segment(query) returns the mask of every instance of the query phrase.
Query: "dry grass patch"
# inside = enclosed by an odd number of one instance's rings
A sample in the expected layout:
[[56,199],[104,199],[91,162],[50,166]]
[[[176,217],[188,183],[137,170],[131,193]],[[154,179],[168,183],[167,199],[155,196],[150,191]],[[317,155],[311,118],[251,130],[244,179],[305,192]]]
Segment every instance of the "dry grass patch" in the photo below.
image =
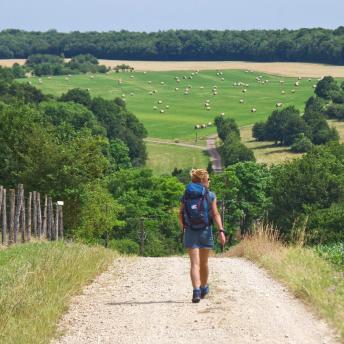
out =
[[252,126],[246,126],[240,128],[240,133],[242,142],[249,148],[252,149],[256,158],[257,162],[261,163],[265,163],[269,165],[282,163],[302,156],[302,154],[297,154],[290,151],[290,147],[276,145],[272,142],[268,141],[256,141],[252,136]]
[[287,286],[294,295],[302,299],[338,330],[344,343],[344,274],[318,255],[312,248],[302,247],[301,242],[293,245],[285,245],[279,239],[279,233],[271,227],[260,225],[255,228],[251,234],[246,236],[225,255],[230,256],[235,256],[244,257],[251,260],[266,269],[273,276]]

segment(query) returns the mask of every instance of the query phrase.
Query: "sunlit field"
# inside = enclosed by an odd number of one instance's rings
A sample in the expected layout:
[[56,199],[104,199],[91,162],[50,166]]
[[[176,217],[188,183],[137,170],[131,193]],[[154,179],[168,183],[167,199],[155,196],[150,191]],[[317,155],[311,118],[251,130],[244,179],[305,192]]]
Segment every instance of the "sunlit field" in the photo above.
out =
[[[100,96],[106,99],[112,99],[119,96],[125,99],[127,106],[143,123],[148,131],[148,136],[153,138],[170,139],[193,140],[195,136],[195,125],[209,124],[213,122],[214,117],[222,113],[235,119],[239,126],[248,125],[267,118],[276,107],[277,102],[283,106],[294,105],[303,112],[305,102],[314,92],[313,85],[317,84],[317,79],[313,78],[281,77],[246,70],[235,70],[219,71],[188,71],[115,73],[111,72],[107,74],[43,77],[39,78],[21,79],[21,82],[28,82],[48,93],[57,96],[72,88],[78,88],[89,89],[92,96]],[[199,136],[205,136],[215,133],[215,129],[213,124],[205,129],[198,129]]]

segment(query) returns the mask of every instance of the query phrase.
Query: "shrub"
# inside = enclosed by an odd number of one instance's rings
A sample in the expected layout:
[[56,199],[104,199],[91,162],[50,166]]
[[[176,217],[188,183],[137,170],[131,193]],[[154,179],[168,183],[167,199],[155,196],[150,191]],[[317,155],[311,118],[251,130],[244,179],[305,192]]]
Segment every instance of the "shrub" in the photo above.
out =
[[312,147],[312,143],[311,140],[302,133],[294,140],[294,142],[291,147],[291,151],[294,152],[299,153],[306,152],[310,151]]
[[108,244],[108,248],[113,249],[121,253],[126,254],[131,254],[138,255],[139,253],[139,244],[129,239],[117,239],[119,240],[112,239],[114,240],[110,240]]
[[265,138],[265,128],[266,126],[264,122],[259,122],[255,123],[252,129],[252,136],[259,141],[263,141]]

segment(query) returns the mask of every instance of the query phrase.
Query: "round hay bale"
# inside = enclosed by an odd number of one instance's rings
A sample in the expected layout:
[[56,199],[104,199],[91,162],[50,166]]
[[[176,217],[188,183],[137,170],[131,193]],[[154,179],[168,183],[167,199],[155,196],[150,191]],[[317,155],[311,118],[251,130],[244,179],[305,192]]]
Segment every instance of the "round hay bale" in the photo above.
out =
[[290,91],[293,93],[295,93],[295,90],[293,89]]
[[281,94],[285,95],[283,94],[287,93],[283,90],[281,92]]
[[212,122],[208,122],[207,126],[208,124],[208,126],[212,126]]
[[160,111],[160,113],[164,113],[165,112],[162,108]]
[[251,112],[255,113],[257,111],[256,108],[252,108],[251,111]]
[[158,100],[158,104],[162,104],[162,100]]
[[223,116],[226,114],[223,112],[221,112],[220,115]]
[[240,98],[239,103],[243,104],[241,103],[244,103],[244,101],[245,100],[241,99]]
[[276,107],[281,107],[283,104],[279,102],[280,103],[276,103]]
[[168,105],[165,106],[167,110],[168,109],[171,107]]
[[151,84],[153,82],[149,81],[148,80],[148,84]]
[[178,91],[179,89],[180,88],[175,88],[175,91]]
[[245,93],[247,92],[247,89],[243,89],[242,92]]
[[153,110],[157,110],[157,106],[153,106]]
[[298,82],[297,80],[295,83],[295,86],[299,86],[300,84],[299,80]]

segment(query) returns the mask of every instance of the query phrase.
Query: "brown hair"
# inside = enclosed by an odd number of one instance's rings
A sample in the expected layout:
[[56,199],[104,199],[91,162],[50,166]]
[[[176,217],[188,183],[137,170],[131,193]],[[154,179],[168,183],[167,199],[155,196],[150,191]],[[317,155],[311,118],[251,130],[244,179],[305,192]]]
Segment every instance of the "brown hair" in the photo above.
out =
[[205,181],[208,177],[208,171],[204,169],[192,169],[190,172],[192,182],[197,183],[199,183]]

